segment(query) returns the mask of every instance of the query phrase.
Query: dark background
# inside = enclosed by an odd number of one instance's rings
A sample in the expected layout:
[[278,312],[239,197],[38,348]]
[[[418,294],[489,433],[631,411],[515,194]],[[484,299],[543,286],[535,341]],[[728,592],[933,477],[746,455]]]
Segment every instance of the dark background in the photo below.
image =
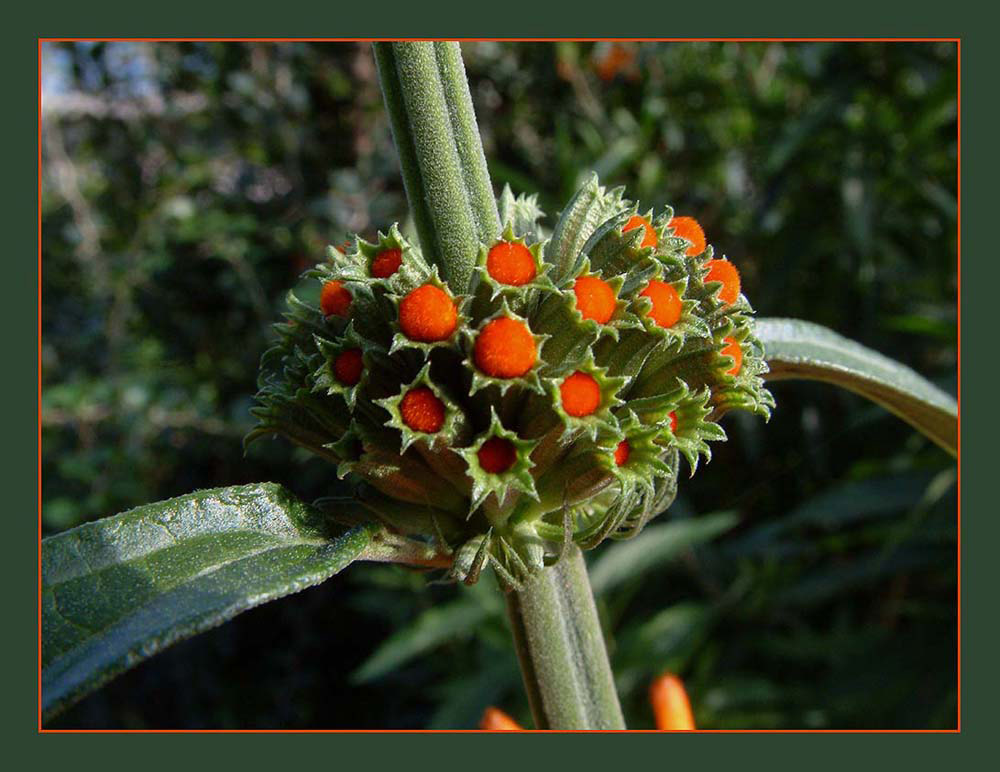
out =
[[[275,441],[241,453],[258,358],[296,276],[352,230],[367,236],[406,216],[401,184],[366,44],[46,44],[43,49],[43,525],[46,533],[199,487],[276,479],[308,499],[331,492],[332,469]],[[653,207],[667,203],[700,219],[713,243],[741,267],[746,293],[761,314],[797,316],[820,322],[901,360],[955,391],[956,45],[948,43],[784,44],[476,44],[463,47],[494,184],[540,193],[541,205],[553,216],[590,168]],[[631,727],[652,725],[644,694],[647,681],[668,667],[685,677],[701,727],[953,727],[956,713],[955,466],[947,456],[883,411],[827,386],[783,382],[773,386],[779,405],[770,424],[734,415],[725,420],[731,441],[687,484],[663,523],[730,510],[738,523],[717,538],[661,557],[599,597]],[[223,628],[177,647],[140,667],[55,722],[59,727],[472,727],[488,703],[529,720],[496,591],[489,580],[471,590],[437,585],[402,569],[360,565],[319,588],[245,614]]]

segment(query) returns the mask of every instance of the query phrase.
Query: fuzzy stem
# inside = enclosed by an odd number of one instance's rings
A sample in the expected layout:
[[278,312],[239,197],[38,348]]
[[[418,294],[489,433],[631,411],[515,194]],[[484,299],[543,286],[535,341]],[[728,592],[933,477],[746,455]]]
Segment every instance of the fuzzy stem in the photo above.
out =
[[557,564],[540,572],[520,591],[507,593],[507,610],[535,723],[537,729],[625,729],[624,720],[618,699],[582,552],[574,544]]
[[[500,222],[458,44],[421,42],[373,43],[379,77],[400,161],[407,196],[425,256],[438,266],[454,293],[469,293],[480,244],[492,244],[500,234]],[[568,729],[624,729],[624,724],[582,553],[574,544],[558,564],[539,573],[519,592],[508,593],[508,612],[537,728]]]
[[379,78],[401,165],[407,197],[425,256],[439,268],[454,293],[468,293],[480,243],[491,244],[500,234],[499,218],[458,43],[440,42],[384,42],[373,44]]

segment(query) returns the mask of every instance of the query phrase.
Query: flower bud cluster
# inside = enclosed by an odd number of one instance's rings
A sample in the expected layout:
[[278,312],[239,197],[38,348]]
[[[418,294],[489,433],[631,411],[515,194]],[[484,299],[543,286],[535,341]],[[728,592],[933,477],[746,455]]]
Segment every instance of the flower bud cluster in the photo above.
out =
[[281,339],[262,359],[254,437],[277,433],[331,461],[355,483],[355,499],[343,503],[342,517],[375,517],[402,533],[432,540],[454,555],[453,577],[473,582],[486,561],[513,587],[559,556],[561,545],[572,539],[587,549],[606,539],[632,536],[673,500],[681,455],[693,474],[701,457],[710,460],[709,442],[726,439],[717,419],[735,407],[768,416],[774,403],[761,378],[766,371],[761,344],[753,334],[753,310],[741,292],[737,267],[714,254],[696,220],[666,212],[642,212],[618,190],[604,190],[593,176],[570,201],[550,235],[543,232],[535,199],[504,192],[499,201],[503,233],[495,243],[482,245],[471,286],[451,288],[395,226],[372,243],[357,237],[344,252],[331,248],[329,260],[307,274],[321,284],[319,305],[306,304],[290,294],[286,321],[276,326]]

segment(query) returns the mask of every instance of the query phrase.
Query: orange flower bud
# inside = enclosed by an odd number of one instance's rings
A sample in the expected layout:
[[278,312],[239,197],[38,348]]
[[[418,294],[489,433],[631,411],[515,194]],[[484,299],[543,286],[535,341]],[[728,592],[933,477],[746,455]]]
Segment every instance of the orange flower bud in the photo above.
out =
[[738,342],[728,336],[724,341],[727,345],[721,351],[721,355],[732,357],[735,363],[726,373],[735,377],[740,371],[743,357],[741,348]]
[[527,326],[521,321],[505,317],[499,317],[487,323],[477,337],[474,348],[475,363],[480,370],[490,376],[498,378],[512,378],[522,376],[534,366],[537,358],[537,350],[533,336]]
[[676,434],[678,423],[677,415],[675,411],[670,411],[669,416],[670,426],[671,432]]
[[686,239],[691,242],[691,246],[687,248],[686,253],[689,256],[695,256],[704,252],[706,248],[706,238],[703,230],[699,223],[692,217],[681,216],[672,218],[668,226],[674,229],[674,236]]
[[404,334],[411,340],[421,342],[434,342],[446,340],[455,330],[457,323],[457,311],[454,301],[445,291],[431,284],[425,284],[407,294],[399,304],[399,324]]
[[634,50],[618,43],[613,43],[604,56],[594,62],[594,67],[597,74],[603,81],[610,81],[617,75],[627,70],[632,70],[631,74],[632,78],[637,74],[634,70],[633,66],[635,58]]
[[667,673],[653,681],[650,687],[649,698],[654,714],[657,729],[663,731],[672,731],[683,730],[690,731],[695,729],[694,719],[689,700],[682,681],[675,675]]
[[491,474],[501,474],[505,472],[516,462],[516,449],[511,442],[501,437],[492,437],[483,443],[477,453],[478,460],[482,469]]
[[591,319],[601,324],[606,324],[611,318],[614,313],[616,305],[616,296],[614,291],[608,283],[596,277],[583,276],[575,280],[574,289],[577,308],[585,319]]
[[360,381],[363,369],[362,351],[355,348],[345,350],[339,353],[334,360],[333,367],[335,378],[342,384],[348,386],[354,386]]
[[491,248],[487,256],[487,271],[494,280],[504,285],[520,286],[532,281],[536,275],[535,258],[524,244],[514,242],[500,241]]
[[497,708],[490,706],[484,713],[480,721],[479,729],[490,731],[523,731],[523,728],[518,724],[508,715]]
[[657,234],[651,223],[647,218],[637,215],[633,215],[628,221],[623,228],[623,232],[627,232],[636,228],[641,227],[645,230],[640,246],[644,248],[647,247],[656,247],[658,243]]
[[375,278],[384,279],[393,275],[399,268],[401,264],[401,249],[394,248],[383,251],[376,255],[371,264],[370,269],[371,276]]
[[652,302],[652,308],[647,315],[658,325],[665,328],[670,328],[679,321],[682,311],[682,303],[679,295],[672,285],[658,280],[651,280],[639,295],[649,298]]
[[326,281],[321,289],[320,304],[323,314],[328,317],[333,315],[347,317],[353,299],[351,293],[338,281]]
[[623,440],[618,445],[614,453],[615,462],[617,466],[623,466],[628,460],[630,455],[631,449],[630,445],[627,440]]
[[706,265],[709,271],[705,278],[705,282],[721,282],[723,285],[718,296],[728,305],[735,303],[739,296],[741,285],[739,272],[731,262],[725,259],[712,259]]
[[407,391],[400,403],[400,412],[405,424],[412,430],[432,434],[440,430],[444,422],[445,416],[445,406],[428,386],[420,386]]
[[596,380],[590,375],[577,370],[560,384],[560,391],[563,410],[572,417],[583,417],[594,413],[600,405],[601,395],[600,387]]

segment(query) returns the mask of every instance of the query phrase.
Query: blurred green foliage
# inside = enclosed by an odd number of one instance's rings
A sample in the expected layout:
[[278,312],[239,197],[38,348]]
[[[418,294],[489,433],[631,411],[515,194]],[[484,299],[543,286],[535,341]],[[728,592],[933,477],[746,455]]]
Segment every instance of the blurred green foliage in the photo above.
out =
[[[297,275],[353,230],[368,237],[406,215],[403,191],[367,45],[169,43],[45,44],[43,48],[43,526],[46,533],[201,487],[274,479],[309,499],[338,488],[332,469],[276,441],[241,450],[259,357]],[[701,221],[712,243],[741,267],[746,294],[762,315],[797,316],[829,326],[912,366],[954,393],[956,366],[956,46],[944,43],[721,43],[625,44],[560,42],[549,44],[469,43],[463,50],[495,187],[538,193],[551,217],[591,168],[650,207],[668,203]],[[948,456],[883,411],[829,386],[775,383],[778,408],[769,426],[734,414],[724,422],[731,439],[638,540],[601,547],[589,557],[629,726],[653,725],[644,693],[651,678],[668,668],[685,678],[701,728],[953,728],[957,709],[956,472]],[[489,578],[472,588],[433,584],[434,576],[362,564],[325,585],[254,610],[139,667],[58,720],[62,727],[473,727],[489,703],[531,724],[497,589]]]

